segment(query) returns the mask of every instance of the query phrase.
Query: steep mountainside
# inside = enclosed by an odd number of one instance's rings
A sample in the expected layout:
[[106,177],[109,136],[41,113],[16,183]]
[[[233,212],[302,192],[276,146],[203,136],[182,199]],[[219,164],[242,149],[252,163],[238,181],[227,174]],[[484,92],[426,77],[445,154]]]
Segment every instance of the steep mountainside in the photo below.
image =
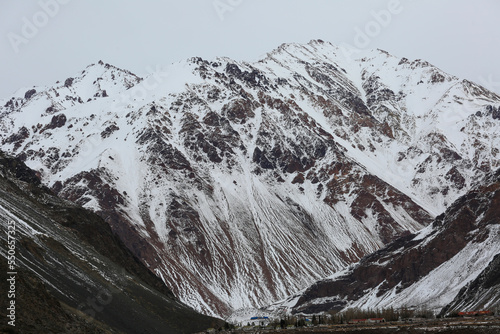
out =
[[455,312],[475,310],[485,310],[498,311],[500,308],[500,254],[497,254],[484,270],[471,282],[461,289],[457,295],[451,303],[444,307],[441,313],[444,314]]
[[130,250],[167,284],[181,300],[209,314],[226,315],[236,308],[261,305],[284,297],[364,256],[398,237],[423,228],[486,173],[499,166],[500,97],[472,83],[446,74],[426,62],[400,59],[378,50],[357,54],[318,40],[305,45],[289,44],[281,46],[256,63],[237,62],[223,57],[210,62],[196,57],[179,63],[141,80],[129,72],[101,63],[89,66],[83,73],[52,87],[40,87],[16,94],[0,109],[1,146],[39,172],[43,182],[60,195],[100,214]]
[[[157,277],[136,259],[112,233],[108,224],[95,214],[74,204],[55,197],[46,187],[41,185],[35,173],[17,159],[8,157],[0,152],[0,192],[1,268],[3,273],[14,272],[15,284],[2,278],[2,307],[5,311],[13,300],[16,308],[15,319],[4,317],[0,328],[1,332],[38,333],[58,332],[63,333],[190,333],[219,325],[222,321],[205,316],[180,303]],[[15,252],[14,268],[7,267],[7,249]],[[15,297],[7,297],[7,291],[15,292]],[[15,320],[15,327],[7,324],[9,320]],[[7,241],[7,230],[12,238]]]
[[433,223],[416,234],[404,237],[365,257],[357,264],[324,280],[317,282],[310,287],[279,305],[293,307],[294,311],[310,313],[332,309],[342,309],[348,307],[376,308],[395,307],[430,308],[438,311],[444,307],[443,312],[475,310],[485,308],[498,307],[498,262],[500,251],[500,170],[487,177],[482,185],[475,188],[459,199],[444,213],[436,218]]

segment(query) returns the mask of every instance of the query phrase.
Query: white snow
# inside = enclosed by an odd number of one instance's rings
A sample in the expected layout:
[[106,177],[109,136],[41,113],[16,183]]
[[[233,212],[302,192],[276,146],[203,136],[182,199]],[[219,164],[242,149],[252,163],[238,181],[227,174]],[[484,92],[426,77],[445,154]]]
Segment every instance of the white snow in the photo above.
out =
[[[500,98],[493,96],[475,96],[473,87],[423,62],[400,63],[399,59],[378,50],[353,53],[327,43],[312,42],[306,45],[291,44],[281,46],[256,63],[235,62],[226,58],[215,59],[221,66],[204,65],[209,75],[202,79],[195,61],[187,60],[156,71],[142,80],[124,71],[102,64],[92,65],[74,77],[73,83],[66,88],[64,80],[50,87],[35,87],[37,93],[29,100],[24,99],[25,88],[11,97],[20,104],[17,108],[0,107],[2,149],[13,154],[27,153],[27,165],[41,172],[44,183],[50,186],[68,180],[81,172],[98,171],[107,176],[104,181],[123,195],[125,203],[116,209],[124,214],[140,236],[149,238],[159,257],[147,265],[163,279],[182,301],[207,314],[222,315],[216,305],[229,310],[260,307],[294,294],[318,279],[329,277],[359,258],[360,253],[369,253],[382,246],[376,214],[367,208],[367,217],[360,221],[353,217],[350,206],[356,198],[354,181],[342,201],[330,205],[324,202],[325,196],[308,178],[300,186],[291,183],[298,173],[275,172],[286,181],[281,183],[273,173],[265,170],[257,175],[252,157],[255,148],[280,144],[291,150],[306,129],[312,132],[311,140],[320,138],[318,132],[322,129],[347,157],[340,157],[331,150],[312,169],[328,168],[337,158],[350,160],[359,174],[372,174],[406,195],[432,215],[437,215],[473,185],[482,174],[480,164],[499,168],[500,162],[492,154],[500,145],[500,123],[490,118],[471,116],[488,105],[500,105]],[[203,152],[196,152],[189,146],[191,140],[183,129],[188,114],[195,119],[207,138],[211,129],[202,121],[209,111],[221,116],[223,106],[243,99],[241,89],[257,101],[259,92],[276,100],[296,102],[287,116],[275,107],[258,102],[253,109],[254,116],[241,123],[231,121],[231,129],[238,134],[232,157],[224,156],[221,164],[211,163]],[[382,133],[378,127],[361,126],[356,131],[350,123],[356,116],[354,111],[345,106],[343,94],[357,97],[366,104],[371,103],[366,88],[370,77],[377,91],[391,90],[395,96],[369,106],[375,123],[389,123],[394,138]],[[138,144],[138,138],[147,130],[153,131],[160,141],[178,151],[190,164],[192,171],[170,168],[168,159],[151,152],[151,146]],[[271,85],[265,89],[253,88],[238,80],[230,84],[225,69],[227,64],[235,64],[243,71],[260,70]],[[414,220],[403,205],[390,204],[378,196],[378,201],[403,230],[415,232],[423,226]],[[175,201],[196,212],[195,216],[173,219],[169,207]],[[464,188],[458,189],[445,176],[454,165],[464,178]],[[30,137],[18,147],[5,141],[25,126]],[[300,115],[307,115],[317,126],[293,128]],[[440,156],[444,149],[455,150],[463,159],[450,162]],[[96,197],[86,193],[87,207],[97,211],[103,208]],[[54,116],[66,115],[66,123],[61,127],[47,128]],[[331,82],[325,83],[311,76],[313,72],[327,75]],[[320,106],[311,96],[324,98],[332,103],[328,107]],[[262,130],[278,135],[276,139],[260,136]],[[414,240],[425,238],[431,231],[425,228]],[[429,191],[434,187],[448,190],[447,194]],[[342,115],[331,114],[331,106],[337,107]],[[211,99],[209,93],[219,90],[219,98]],[[444,81],[431,82],[438,73]],[[114,127],[115,131],[108,136],[104,132]],[[277,84],[278,79],[285,79],[287,83]],[[445,140],[433,140],[440,134]],[[157,113],[149,113],[154,105]]]

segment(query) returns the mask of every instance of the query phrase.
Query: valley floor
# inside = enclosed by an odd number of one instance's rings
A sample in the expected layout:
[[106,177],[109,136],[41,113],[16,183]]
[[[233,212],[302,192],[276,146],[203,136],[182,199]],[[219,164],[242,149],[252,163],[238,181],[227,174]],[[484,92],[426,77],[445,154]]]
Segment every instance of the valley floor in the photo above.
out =
[[428,333],[451,334],[495,334],[500,333],[500,317],[486,318],[442,319],[435,319],[427,321],[417,322],[392,322],[377,324],[372,324],[358,325],[354,324],[344,325],[332,325],[320,327],[306,327],[291,329],[279,329],[275,330],[263,329],[242,330],[232,331],[231,333],[283,333],[291,334],[292,333],[311,333],[315,334],[332,333],[349,333],[366,334],[370,333],[379,334],[390,334],[394,333],[401,334],[415,334]]

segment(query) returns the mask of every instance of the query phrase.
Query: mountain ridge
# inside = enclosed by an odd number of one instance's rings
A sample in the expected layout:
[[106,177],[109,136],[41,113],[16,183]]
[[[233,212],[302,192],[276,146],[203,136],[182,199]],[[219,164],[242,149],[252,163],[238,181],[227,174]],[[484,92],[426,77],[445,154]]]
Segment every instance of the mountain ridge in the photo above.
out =
[[103,87],[115,87],[110,75],[78,93],[77,81],[56,96],[55,88],[45,95],[11,97],[0,111],[2,147],[38,171],[45,183],[61,196],[98,212],[133,253],[167,284],[182,301],[208,314],[226,315],[236,308],[261,305],[286,296],[372,252],[400,236],[418,231],[498,164],[498,113],[500,97],[476,85],[449,75],[423,61],[393,57],[382,51],[366,51],[354,58],[329,43],[318,40],[305,45],[285,44],[255,63],[237,62],[224,57],[208,61],[197,57],[173,65],[157,74],[141,80],[125,71],[117,89],[105,88],[107,97],[103,97]]
[[290,297],[281,304],[272,305],[271,310],[283,306],[292,308],[293,312],[315,313],[331,310],[337,311],[351,307],[366,308],[392,308],[430,309],[443,315],[454,312],[484,309],[495,309],[498,305],[498,255],[500,251],[498,202],[500,194],[500,169],[487,175],[483,183],[477,186],[460,198],[431,224],[418,233],[401,238],[381,249],[365,257],[357,264],[324,280],[319,281],[295,296]]

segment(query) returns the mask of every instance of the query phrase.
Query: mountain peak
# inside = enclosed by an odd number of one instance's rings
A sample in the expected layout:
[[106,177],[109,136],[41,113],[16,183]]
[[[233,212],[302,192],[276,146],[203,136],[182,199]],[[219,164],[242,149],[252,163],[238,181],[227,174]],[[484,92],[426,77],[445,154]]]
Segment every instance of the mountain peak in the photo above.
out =
[[98,63],[89,65],[82,71],[71,77],[58,81],[53,86],[35,86],[31,88],[18,90],[13,96],[5,100],[3,107],[9,112],[24,107],[36,110],[36,109],[45,111],[51,114],[58,110],[62,110],[76,105],[85,103],[100,98],[116,95],[132,87],[143,80],[129,71],[121,69],[112,65],[99,61]]

